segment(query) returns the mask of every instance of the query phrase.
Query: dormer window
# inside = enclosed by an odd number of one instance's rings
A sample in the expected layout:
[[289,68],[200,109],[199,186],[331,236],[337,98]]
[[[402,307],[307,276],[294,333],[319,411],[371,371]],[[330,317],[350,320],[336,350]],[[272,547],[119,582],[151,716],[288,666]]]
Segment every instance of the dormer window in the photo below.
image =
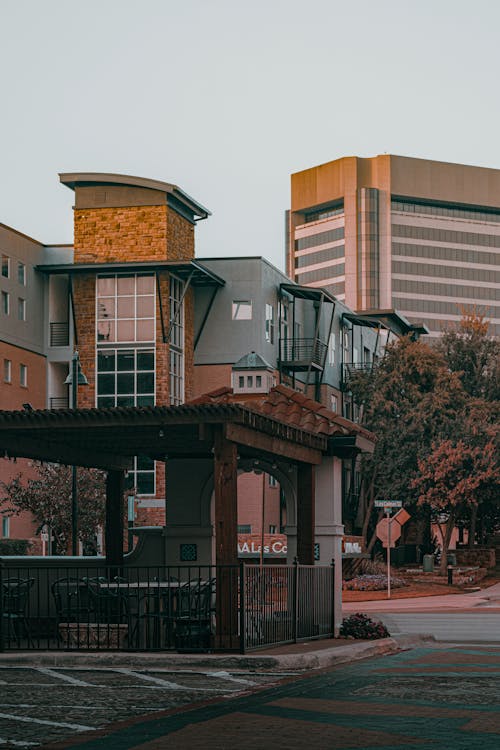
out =
[[276,382],[273,368],[259,355],[253,352],[242,357],[233,367],[232,382],[234,393],[268,393],[271,388],[275,386]]

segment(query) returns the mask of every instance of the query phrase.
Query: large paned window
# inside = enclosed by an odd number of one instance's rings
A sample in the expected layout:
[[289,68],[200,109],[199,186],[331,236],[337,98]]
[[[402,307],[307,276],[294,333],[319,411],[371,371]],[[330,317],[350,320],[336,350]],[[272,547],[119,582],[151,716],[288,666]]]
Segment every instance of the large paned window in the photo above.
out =
[[184,283],[171,274],[170,279],[169,310],[170,314],[170,405],[181,405],[184,401],[184,310],[183,299]]
[[153,274],[133,274],[129,275],[119,275],[99,276],[97,280],[97,343],[150,342],[155,341],[155,279]]
[[[146,407],[155,405],[155,352],[154,348],[155,336],[155,278],[153,274],[125,274],[121,275],[104,275],[97,278],[96,300],[97,304],[97,327],[96,331],[97,353],[96,373],[97,377],[96,400],[98,408],[131,406]],[[136,456],[128,478],[129,483],[139,495],[155,495],[155,462],[146,456]]]
[[154,351],[149,349],[104,349],[97,352],[97,407],[134,406],[153,406],[155,402],[155,358]]

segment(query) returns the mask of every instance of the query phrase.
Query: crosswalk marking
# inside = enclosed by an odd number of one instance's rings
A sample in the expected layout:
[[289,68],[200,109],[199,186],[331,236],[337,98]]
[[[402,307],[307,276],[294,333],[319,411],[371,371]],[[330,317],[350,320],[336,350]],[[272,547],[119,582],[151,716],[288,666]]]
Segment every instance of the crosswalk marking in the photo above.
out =
[[84,681],[78,679],[71,676],[49,668],[39,667],[34,668],[42,674],[49,676],[54,677],[68,683],[80,686],[96,686],[91,683]]
[[225,680],[237,683],[244,684],[251,686],[255,686],[257,683],[248,679],[240,678],[232,676],[229,672],[225,671],[218,671],[216,672],[205,672],[204,675],[211,677]]
[[76,731],[84,731],[95,730],[96,727],[70,723],[52,721],[39,719],[33,717],[21,716],[13,714],[0,713],[0,719],[6,719],[28,723],[35,723],[50,726],[73,729]]

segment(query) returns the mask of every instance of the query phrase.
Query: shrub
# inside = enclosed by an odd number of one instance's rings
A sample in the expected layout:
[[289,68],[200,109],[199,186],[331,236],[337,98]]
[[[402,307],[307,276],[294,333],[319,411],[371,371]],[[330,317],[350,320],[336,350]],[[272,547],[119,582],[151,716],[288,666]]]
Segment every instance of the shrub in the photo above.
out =
[[366,614],[360,613],[356,613],[344,619],[340,629],[340,636],[355,639],[376,639],[389,637],[389,632],[383,623],[371,620]]
[[[358,576],[348,581],[343,581],[343,590],[362,591],[375,591],[384,590],[387,586],[387,574],[374,574],[370,575],[364,575]],[[399,588],[404,586],[405,582],[401,579],[391,576],[391,588]]]
[[29,549],[31,544],[28,540],[22,539],[0,539],[0,556],[24,555],[28,554]]

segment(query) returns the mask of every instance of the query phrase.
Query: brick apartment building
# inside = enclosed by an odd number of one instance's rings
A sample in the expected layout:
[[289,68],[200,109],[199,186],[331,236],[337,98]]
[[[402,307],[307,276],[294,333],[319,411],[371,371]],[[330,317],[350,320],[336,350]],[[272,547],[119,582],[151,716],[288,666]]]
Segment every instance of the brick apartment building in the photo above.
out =
[[[233,387],[236,393],[257,393],[277,382],[308,394],[339,414],[356,420],[355,405],[350,402],[345,384],[351,367],[363,362],[366,367],[382,355],[389,335],[420,331],[395,311],[367,315],[354,313],[325,289],[297,284],[260,257],[195,259],[195,225],[209,216],[209,211],[174,184],[121,175],[77,173],[60,175],[61,182],[74,192],[74,246],[46,246],[7,227],[0,227],[2,318],[1,352],[4,376],[0,389],[1,408],[68,408],[73,399],[67,379],[73,352],[77,350],[88,385],[78,387],[78,407],[177,405],[219,387]],[[273,476],[248,466],[240,478],[238,495],[241,556],[254,556],[263,539],[272,556],[284,556],[286,521],[279,484]],[[137,455],[128,481],[135,488],[134,523],[140,527],[166,524],[165,465]],[[30,518],[12,518],[3,526],[3,536],[31,538],[34,552],[41,549]],[[354,463],[344,463],[344,492],[352,492],[356,484]],[[7,479],[20,468],[1,458],[1,479]]]

